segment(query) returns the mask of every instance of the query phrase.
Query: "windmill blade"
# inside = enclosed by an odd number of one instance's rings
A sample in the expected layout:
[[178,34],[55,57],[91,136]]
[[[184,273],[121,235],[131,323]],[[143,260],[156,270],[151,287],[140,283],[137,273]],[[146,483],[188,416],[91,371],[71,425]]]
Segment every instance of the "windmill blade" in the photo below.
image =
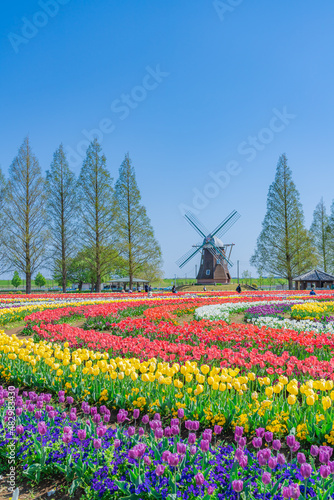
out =
[[189,212],[186,212],[184,216],[189,223],[198,233],[198,234],[204,238],[209,234],[209,232],[206,228],[197,218],[192,212],[188,211]]
[[219,224],[211,234],[213,235],[211,236],[215,236],[220,239],[234,224],[240,217],[240,214],[235,210],[230,213],[226,219]]
[[196,250],[191,249],[184,255],[176,261],[176,264],[181,268],[187,263],[201,250],[204,245],[205,244],[198,244],[200,245],[196,245]]
[[223,252],[212,243],[210,243],[207,247],[208,251],[217,259],[219,257],[223,258],[231,268],[233,265],[233,263],[225,256]]

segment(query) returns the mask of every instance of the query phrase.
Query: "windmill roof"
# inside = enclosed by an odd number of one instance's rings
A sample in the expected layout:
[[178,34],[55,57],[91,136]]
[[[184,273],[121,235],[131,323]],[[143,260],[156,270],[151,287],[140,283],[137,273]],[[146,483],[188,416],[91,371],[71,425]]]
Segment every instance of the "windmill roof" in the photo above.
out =
[[320,281],[324,282],[329,281],[334,281],[334,276],[331,275],[322,271],[314,269],[306,273],[301,275],[294,278],[294,281]]
[[[223,242],[218,238],[215,235],[213,238],[214,245],[218,248],[223,248],[224,246]],[[210,246],[209,243],[208,246]],[[206,244],[205,246],[207,246]]]

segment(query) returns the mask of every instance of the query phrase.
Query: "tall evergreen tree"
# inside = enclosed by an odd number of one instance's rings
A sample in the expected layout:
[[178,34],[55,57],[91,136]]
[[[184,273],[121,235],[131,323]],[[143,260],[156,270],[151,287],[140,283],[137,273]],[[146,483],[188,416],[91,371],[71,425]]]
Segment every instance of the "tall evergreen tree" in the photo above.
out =
[[81,225],[81,232],[83,236],[83,242],[87,248],[91,251],[92,259],[93,272],[96,277],[96,291],[101,292],[101,279],[106,273],[110,266],[111,261],[115,258],[115,253],[112,249],[113,235],[113,198],[112,179],[106,167],[106,157],[101,153],[102,149],[97,140],[95,139],[88,148],[79,179],[80,195]]
[[147,266],[157,269],[161,266],[161,250],[159,244],[155,238],[153,229],[145,208],[141,203],[141,197],[135,175],[135,171],[128,154],[127,154],[119,170],[119,177],[116,183],[114,196],[116,213],[115,211],[117,232],[122,255],[125,260],[130,282],[129,285],[132,290],[133,278],[138,274],[145,273]]
[[3,209],[5,201],[5,192],[6,184],[5,177],[3,176],[1,168],[0,169],[0,274],[2,270],[3,254],[4,246],[3,248],[2,236],[4,236],[4,227],[5,219],[3,211]]
[[61,274],[62,278],[61,282],[63,292],[66,293],[67,276],[70,260],[74,253],[76,240],[77,210],[76,182],[74,173],[69,168],[62,143],[55,152],[51,166],[50,171],[47,172],[47,180],[46,184],[47,198],[48,225],[50,230],[52,267],[53,273]]
[[46,209],[45,184],[38,161],[31,148],[28,136],[21,146],[9,169],[9,178],[6,190],[3,210],[5,221],[5,228],[3,242],[7,261],[10,267],[16,269],[25,274],[26,280],[26,294],[31,293],[31,276],[45,259],[46,253],[47,230],[46,223]]
[[292,179],[292,174],[287,162],[287,157],[283,154],[279,159],[274,182],[270,186],[267,199],[267,211],[262,226],[262,230],[258,238],[255,252],[251,259],[251,264],[258,268],[288,280],[289,289],[292,289],[294,277],[312,268],[316,264],[315,251],[310,236],[304,225],[304,219],[302,207],[297,189]]
[[334,275],[334,199],[331,206],[331,210],[329,218],[329,232],[328,239],[329,255],[328,253],[329,261],[329,272]]
[[317,205],[313,214],[313,219],[312,224],[310,230],[318,255],[319,263],[324,271],[327,272],[329,267],[330,261],[330,223],[329,225],[330,219],[327,213],[323,199],[322,197],[320,201]]

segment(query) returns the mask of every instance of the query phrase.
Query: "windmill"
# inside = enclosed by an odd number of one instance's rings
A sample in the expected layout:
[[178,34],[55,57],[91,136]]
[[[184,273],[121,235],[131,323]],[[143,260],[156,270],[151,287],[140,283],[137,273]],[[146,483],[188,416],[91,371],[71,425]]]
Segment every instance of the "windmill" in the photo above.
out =
[[220,239],[234,224],[241,216],[235,209],[210,233],[201,222],[197,219],[193,213],[187,212],[184,217],[189,223],[203,239],[202,242],[198,243],[176,262],[180,268],[184,267],[196,254],[201,253],[201,259],[199,271],[197,277],[197,283],[205,284],[222,283],[230,283],[231,279],[228,266],[234,265],[230,260],[231,253],[234,244],[224,244]]

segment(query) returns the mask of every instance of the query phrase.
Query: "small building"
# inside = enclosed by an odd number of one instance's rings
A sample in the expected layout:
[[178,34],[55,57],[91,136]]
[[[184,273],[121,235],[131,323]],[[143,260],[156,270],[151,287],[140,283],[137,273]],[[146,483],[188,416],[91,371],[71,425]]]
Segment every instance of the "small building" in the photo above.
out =
[[[125,290],[129,288],[130,282],[130,278],[128,277],[114,277],[109,281],[107,281],[103,283],[103,290],[117,290],[119,291],[123,289]],[[150,281],[137,278],[133,278],[132,280],[132,284],[133,288],[140,289],[142,290],[144,286],[149,284],[149,282]]]
[[298,276],[293,279],[296,285],[296,289],[301,290],[305,290],[315,288],[323,289],[321,288],[330,289],[334,288],[334,276],[319,270],[314,269],[302,275]]

